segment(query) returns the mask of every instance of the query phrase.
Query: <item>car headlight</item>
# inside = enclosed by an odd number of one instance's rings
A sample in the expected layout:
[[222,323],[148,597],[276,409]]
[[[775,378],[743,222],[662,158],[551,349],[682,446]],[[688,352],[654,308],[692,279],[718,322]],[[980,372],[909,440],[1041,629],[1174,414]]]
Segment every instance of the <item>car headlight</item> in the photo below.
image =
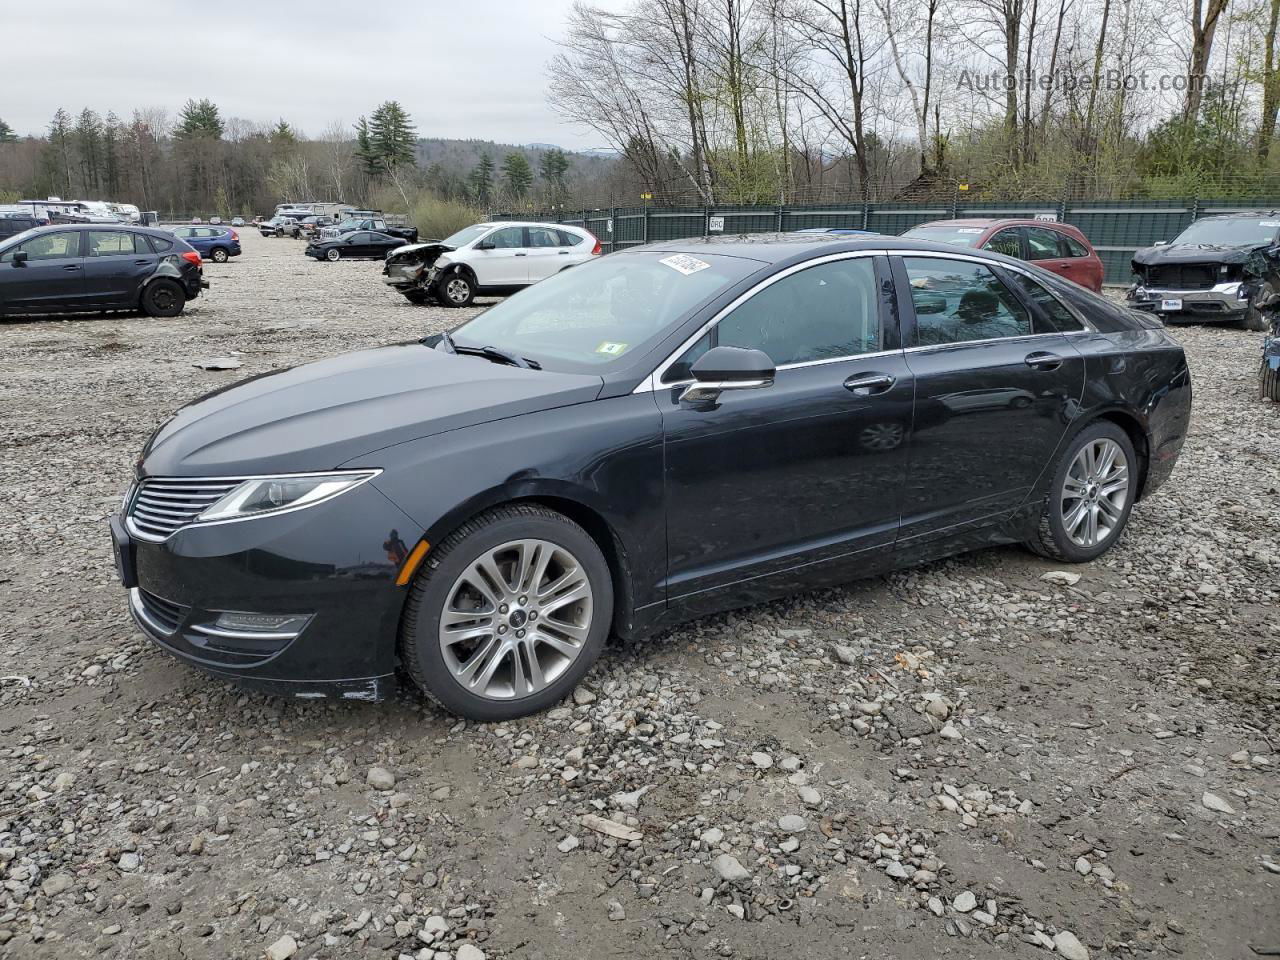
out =
[[350,490],[379,474],[378,470],[348,471],[319,474],[301,474],[254,478],[244,481],[198,515],[197,522],[218,521],[251,517],[300,509],[322,503]]

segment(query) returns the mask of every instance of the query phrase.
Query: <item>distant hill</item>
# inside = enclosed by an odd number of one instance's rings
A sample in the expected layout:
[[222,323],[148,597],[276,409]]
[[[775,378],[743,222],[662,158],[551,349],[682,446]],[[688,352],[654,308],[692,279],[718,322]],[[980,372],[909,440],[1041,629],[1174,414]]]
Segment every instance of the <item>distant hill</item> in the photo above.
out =
[[[425,170],[436,164],[446,172],[463,176],[476,166],[481,156],[487,154],[498,167],[506,155],[512,152],[519,152],[525,155],[536,173],[542,155],[549,150],[561,149],[550,143],[535,143],[520,145],[473,139],[420,138],[417,145],[417,162]],[[596,180],[606,175],[617,158],[617,153],[593,150],[584,152],[565,151],[571,160],[570,179],[583,179]]]

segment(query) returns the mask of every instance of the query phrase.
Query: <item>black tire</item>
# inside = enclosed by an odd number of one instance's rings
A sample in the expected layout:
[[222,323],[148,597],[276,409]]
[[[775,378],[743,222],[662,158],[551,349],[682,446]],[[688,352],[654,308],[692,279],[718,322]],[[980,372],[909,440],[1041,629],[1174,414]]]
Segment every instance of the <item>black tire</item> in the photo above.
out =
[[441,304],[448,307],[463,308],[471,305],[475,296],[475,284],[470,275],[463,271],[456,271],[441,278],[437,282],[438,298]]
[[1265,332],[1270,328],[1269,317],[1261,311],[1255,308],[1251,302],[1246,311],[1242,321],[1244,329],[1257,332]]
[[1280,403],[1280,372],[1270,366],[1265,358],[1261,363],[1259,371],[1259,397]]
[[[1083,563],[1091,561],[1107,551],[1121,536],[1127,524],[1137,493],[1141,467],[1129,437],[1118,425],[1107,421],[1095,421],[1084,428],[1069,441],[1057,463],[1035,535],[1026,544],[1032,551],[1050,559],[1070,563]],[[1067,533],[1061,505],[1064,484],[1074,460],[1084,447],[1101,439],[1113,440],[1120,448],[1128,464],[1128,491],[1118,519],[1108,534],[1096,544],[1087,546],[1075,543]]]
[[[454,714],[481,722],[503,721],[537,712],[562,700],[574,689],[599,655],[610,631],[613,611],[613,588],[609,567],[598,545],[582,527],[560,513],[535,504],[515,504],[492,509],[468,521],[431,551],[411,587],[400,625],[399,650],[402,666],[416,685],[429,697]],[[439,644],[439,620],[457,578],[486,550],[492,550],[514,540],[536,538],[560,546],[572,553],[582,567],[592,591],[592,614],[587,637],[577,655],[552,682],[538,692],[520,698],[494,699],[472,693],[453,677]]]
[[149,316],[157,318],[171,318],[180,315],[185,307],[186,297],[182,288],[176,281],[166,278],[153,280],[144,290],[141,299],[141,308]]
[[331,262],[337,262],[341,257],[341,252],[339,248],[335,247],[330,247],[324,254],[325,258]]
[[411,303],[415,305],[426,305],[430,300],[429,295],[423,289],[414,288],[402,292],[406,299]]
[[227,249],[222,247],[214,247],[211,251],[210,258],[213,262],[221,264],[227,262],[229,258],[229,253]]

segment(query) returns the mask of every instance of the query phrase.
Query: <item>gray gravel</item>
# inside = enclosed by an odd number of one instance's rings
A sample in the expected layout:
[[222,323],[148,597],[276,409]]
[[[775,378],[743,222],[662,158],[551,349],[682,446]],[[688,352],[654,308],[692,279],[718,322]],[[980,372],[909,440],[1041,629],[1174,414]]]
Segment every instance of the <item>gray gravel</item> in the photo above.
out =
[[[382,705],[281,701],[213,682],[152,649],[131,626],[112,570],[105,525],[146,435],[180,403],[242,377],[364,346],[418,337],[461,314],[412,306],[380,286],[377,264],[308,262],[297,242],[247,234],[245,257],[207,270],[213,289],[176,322],[117,316],[0,323],[0,957],[37,958],[417,957],[426,958],[744,957],[1243,957],[1280,946],[1280,791],[1279,780],[1280,408],[1253,399],[1259,335],[1228,329],[1184,328],[1196,386],[1194,430],[1171,484],[1136,510],[1125,540],[1102,561],[1067,571],[1011,547],[695,622],[644,643],[613,644],[575,697],[543,715],[497,726],[458,722],[409,691]],[[213,358],[241,363],[233,372],[193,367]]]

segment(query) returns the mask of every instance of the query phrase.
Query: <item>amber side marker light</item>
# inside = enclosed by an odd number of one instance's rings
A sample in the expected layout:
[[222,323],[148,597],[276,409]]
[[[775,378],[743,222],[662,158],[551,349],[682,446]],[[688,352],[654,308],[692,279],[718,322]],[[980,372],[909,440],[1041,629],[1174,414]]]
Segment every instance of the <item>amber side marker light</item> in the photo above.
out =
[[413,549],[404,562],[397,577],[396,583],[399,587],[407,585],[412,578],[418,567],[430,548],[430,544],[425,540],[421,540]]

